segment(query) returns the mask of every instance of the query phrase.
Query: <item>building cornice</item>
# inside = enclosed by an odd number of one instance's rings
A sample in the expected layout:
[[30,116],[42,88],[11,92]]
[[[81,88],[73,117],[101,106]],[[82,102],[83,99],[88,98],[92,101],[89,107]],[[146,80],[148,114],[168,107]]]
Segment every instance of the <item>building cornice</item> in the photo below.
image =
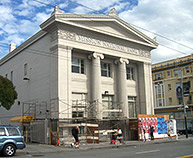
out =
[[92,45],[96,46],[110,49],[127,53],[138,56],[141,56],[146,58],[150,58],[150,53],[151,52],[140,49],[132,48],[124,46],[115,43],[109,42],[104,41],[106,40],[100,40],[88,37],[71,32],[63,30],[59,30],[51,33],[51,39],[53,42],[56,38],[60,39],[73,41],[86,44]]
[[[39,26],[44,30],[48,30],[46,29],[49,28],[50,25],[56,22],[62,23],[73,26],[96,32],[121,39],[126,40],[130,42],[137,43],[153,49],[157,48],[158,44],[156,41],[150,38],[127,23],[121,19],[117,16],[112,16],[111,14],[107,15],[93,15],[71,14],[63,14],[59,13],[61,14],[52,14],[49,19],[48,19]],[[78,21],[86,21],[95,22],[93,21],[100,22],[106,22],[108,21],[116,23],[130,32],[131,32],[137,36],[138,37],[144,40],[144,42],[128,38],[124,36],[119,35],[108,32],[101,29],[98,29],[80,24]]]

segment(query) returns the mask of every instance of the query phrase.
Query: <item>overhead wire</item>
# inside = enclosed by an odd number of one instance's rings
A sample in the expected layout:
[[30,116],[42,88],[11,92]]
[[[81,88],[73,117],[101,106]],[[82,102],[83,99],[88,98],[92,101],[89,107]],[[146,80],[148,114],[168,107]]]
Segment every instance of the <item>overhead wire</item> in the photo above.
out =
[[[157,35],[158,36],[159,36],[168,40],[176,43],[182,46],[186,47],[190,49],[193,49],[193,48],[186,46],[185,45],[170,39],[164,36],[160,35],[156,33],[154,33],[148,30],[141,27],[135,26],[137,25],[129,24],[132,25],[144,30]],[[81,4],[73,1],[71,0],[66,0],[68,1],[84,7],[93,11],[100,13],[101,12],[94,9]],[[164,45],[163,44],[159,44],[162,46],[168,48],[166,49],[170,49],[172,50],[180,53],[183,54],[187,55],[187,53],[180,51]],[[54,5],[49,5],[51,4],[47,3],[37,0],[31,0],[51,7],[54,7]],[[4,45],[8,45],[4,43],[0,43],[1,48],[2,47],[7,47]],[[88,17],[83,17],[89,19],[92,21],[93,20]],[[34,51],[35,54],[38,51],[41,52],[38,50],[37,49],[35,53]],[[66,11],[67,10],[61,9],[62,10]],[[82,16],[84,15],[76,14]],[[44,56],[48,56],[50,55],[46,55]],[[103,31],[105,30],[100,30],[102,31]],[[99,30],[101,29],[97,29]]]
[[[159,34],[146,29],[131,23],[128,24],[132,25],[133,25],[133,26],[148,32],[150,33],[158,36],[169,41],[177,44],[187,48],[193,50],[193,48],[183,44],[174,40]],[[163,45],[162,44],[162,46],[163,46]],[[170,48],[169,47],[169,49],[170,49]]]
[[[130,23],[127,24],[129,24],[136,27],[148,32],[156,35],[157,36],[158,36],[169,41],[177,44],[187,48],[193,50],[193,48],[183,44],[174,40],[159,34],[146,29],[138,26],[134,24]],[[99,11],[85,5],[81,4],[77,2],[75,2],[71,0],[66,0],[68,1],[81,6],[96,12],[103,14],[103,13]],[[168,49],[170,49],[174,51],[179,52],[179,53],[187,55],[187,53],[180,51],[164,45],[159,43],[160,45]],[[34,1],[47,5],[47,3],[42,2],[38,0],[31,0]],[[63,9],[62,9],[60,10],[67,11]],[[48,5],[50,6],[54,7],[52,5]],[[81,14],[76,14],[79,15]],[[85,17],[88,18],[90,17]],[[104,31],[103,29],[102,31]]]
[[[182,46],[190,49],[193,50],[193,48],[183,44],[174,40],[169,38],[157,33],[153,32],[149,30],[136,25],[131,23],[129,23],[127,24],[133,25],[133,26],[148,32],[152,34],[156,35],[167,40],[180,45]],[[71,0],[66,0],[76,4],[84,7],[91,10],[99,13],[103,14],[105,14],[99,11],[84,5],[77,2],[75,2]],[[169,46],[168,49],[170,49]]]

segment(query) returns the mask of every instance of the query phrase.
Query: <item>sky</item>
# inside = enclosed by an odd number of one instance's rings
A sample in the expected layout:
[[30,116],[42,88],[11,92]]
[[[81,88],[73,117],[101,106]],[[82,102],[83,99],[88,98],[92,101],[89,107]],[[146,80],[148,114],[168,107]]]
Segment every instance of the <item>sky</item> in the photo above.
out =
[[115,8],[120,18],[136,28],[151,38],[157,37],[156,38],[159,44],[158,48],[151,51],[151,59],[153,64],[189,55],[193,53],[193,0],[118,0],[48,0],[0,0],[0,59],[9,53],[9,43],[15,43],[17,47],[34,34],[40,30],[39,25],[47,19],[51,14],[56,3],[64,13],[79,14],[106,14],[113,8]]

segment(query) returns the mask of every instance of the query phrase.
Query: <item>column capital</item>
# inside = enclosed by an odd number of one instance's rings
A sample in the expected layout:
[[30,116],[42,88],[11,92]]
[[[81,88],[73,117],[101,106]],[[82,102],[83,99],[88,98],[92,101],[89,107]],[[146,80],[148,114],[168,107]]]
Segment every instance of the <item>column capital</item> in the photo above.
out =
[[95,60],[98,56],[100,59],[104,59],[104,55],[100,53],[95,52],[92,54],[88,55],[89,60],[90,59],[94,58]]
[[124,58],[120,58],[116,60],[115,59],[115,64],[121,63],[122,65],[124,63],[129,64],[129,60]]

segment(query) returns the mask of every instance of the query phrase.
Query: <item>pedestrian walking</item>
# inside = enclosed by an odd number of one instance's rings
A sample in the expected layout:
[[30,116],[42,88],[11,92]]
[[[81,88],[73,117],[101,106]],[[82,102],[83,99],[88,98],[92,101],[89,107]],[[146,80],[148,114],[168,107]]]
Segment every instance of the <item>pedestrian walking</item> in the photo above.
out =
[[168,129],[168,133],[167,133],[169,138],[172,139],[170,131],[170,129]]
[[72,147],[74,147],[78,148],[80,144],[80,142],[78,138],[78,134],[80,133],[80,129],[79,126],[77,126],[72,129],[72,134],[75,140],[75,141],[76,142],[72,143]]
[[145,129],[143,127],[143,141],[146,142]]
[[154,140],[154,133],[153,135],[154,131],[154,126],[151,126],[150,129],[151,136],[151,140]]

